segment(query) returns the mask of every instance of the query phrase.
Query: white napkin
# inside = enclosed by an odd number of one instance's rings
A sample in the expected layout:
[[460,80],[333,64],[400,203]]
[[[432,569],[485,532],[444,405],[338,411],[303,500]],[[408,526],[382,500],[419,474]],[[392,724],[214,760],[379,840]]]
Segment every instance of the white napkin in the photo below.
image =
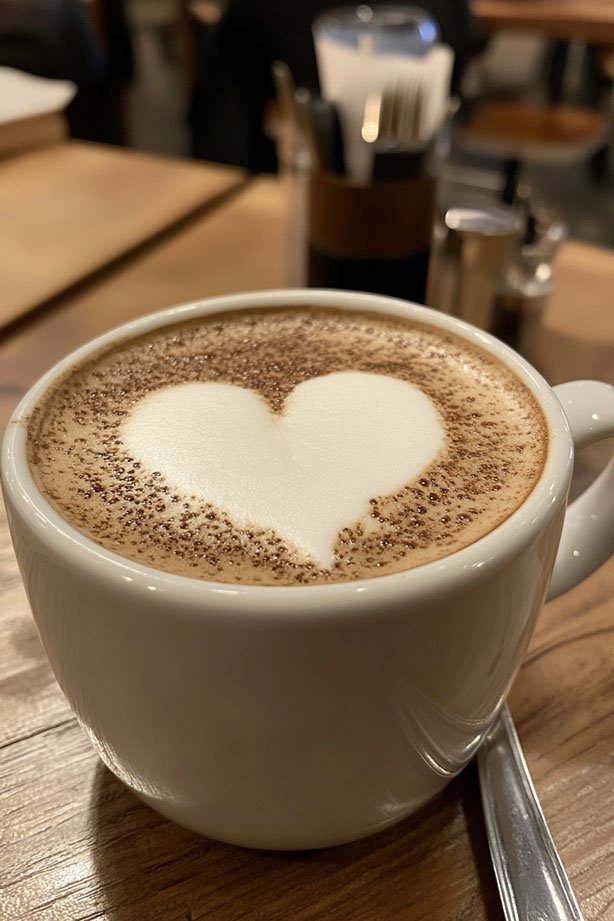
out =
[[347,177],[359,183],[368,183],[372,170],[373,148],[361,138],[361,129],[366,101],[369,94],[380,91],[396,82],[415,85],[417,81],[428,87],[427,101],[421,122],[421,134],[429,139],[439,130],[446,116],[450,93],[450,84],[454,55],[452,49],[445,45],[436,45],[422,57],[413,57],[396,54],[374,55],[368,41],[357,48],[339,44],[324,36],[316,40],[316,51],[322,95],[335,104],[339,113],[343,136]]
[[426,98],[427,105],[423,114],[421,126],[421,134],[427,138],[431,138],[440,131],[449,111],[450,99],[450,88],[454,59],[454,54],[451,48],[445,45],[439,45],[433,47],[429,53],[424,59],[424,66],[420,78],[429,88]]
[[73,82],[65,80],[53,80],[36,77],[11,68],[0,67],[0,125],[36,116],[63,110],[70,103],[78,88]]

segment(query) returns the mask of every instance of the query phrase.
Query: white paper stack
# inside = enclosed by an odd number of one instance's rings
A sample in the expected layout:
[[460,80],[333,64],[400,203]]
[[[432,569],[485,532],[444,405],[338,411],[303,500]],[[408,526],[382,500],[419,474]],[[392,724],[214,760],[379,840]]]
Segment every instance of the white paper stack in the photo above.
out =
[[0,67],[0,156],[26,148],[59,140],[67,131],[60,114],[72,100],[77,89],[74,83],[64,80],[53,80],[36,77],[11,68]]

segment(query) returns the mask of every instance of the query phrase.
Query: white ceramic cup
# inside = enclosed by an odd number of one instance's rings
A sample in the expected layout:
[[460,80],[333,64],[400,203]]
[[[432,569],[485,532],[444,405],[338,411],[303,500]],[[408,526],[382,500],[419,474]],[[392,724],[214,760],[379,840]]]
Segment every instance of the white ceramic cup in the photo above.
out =
[[[614,464],[565,512],[574,449],[614,433],[614,387],[594,382],[567,383],[553,390],[524,360],[496,339],[455,319],[416,306],[377,296],[308,290],[271,292],[225,297],[171,309],[130,323],[95,340],[61,362],[30,390],[14,414],[3,443],[2,480],[14,546],[38,629],[59,683],[105,764],[145,801],[166,816],[201,833],[228,842],[264,848],[314,848],[359,838],[402,819],[434,795],[468,763],[494,720],[521,663],[554,568],[553,593],[579,582],[614,551]],[[96,545],[65,522],[41,495],[30,476],[25,449],[28,416],[52,381],[99,349],[166,324],[225,309],[309,304],[413,318],[453,332],[482,347],[516,372],[537,398],[549,425],[549,450],[542,477],[528,498],[508,520],[474,544],[448,557],[407,572],[348,583],[302,587],[262,587],[210,583],[168,574],[127,560]]]

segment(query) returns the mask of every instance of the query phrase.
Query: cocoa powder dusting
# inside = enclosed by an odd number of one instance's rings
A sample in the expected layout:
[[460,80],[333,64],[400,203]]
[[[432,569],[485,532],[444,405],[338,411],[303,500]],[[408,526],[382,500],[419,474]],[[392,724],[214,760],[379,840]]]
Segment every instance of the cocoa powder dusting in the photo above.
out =
[[[450,554],[479,539],[503,522],[529,495],[540,476],[547,452],[547,428],[542,412],[529,391],[510,370],[481,350],[434,328],[391,317],[305,307],[228,312],[160,330],[119,344],[69,372],[47,393],[31,417],[28,432],[28,461],[40,490],[67,521],[95,542],[125,557],[170,572],[202,579],[233,583],[303,585],[373,577],[412,568]],[[260,393],[274,412],[282,412],[287,395],[301,382],[320,375],[349,370],[388,375],[413,383],[431,398],[445,422],[446,448],[423,474],[394,495],[372,497],[367,515],[338,535],[333,568],[322,570],[271,531],[236,528],[224,513],[194,496],[177,495],[158,472],[146,472],[122,445],[121,426],[135,404],[152,391],[178,383],[216,381],[242,386]]]

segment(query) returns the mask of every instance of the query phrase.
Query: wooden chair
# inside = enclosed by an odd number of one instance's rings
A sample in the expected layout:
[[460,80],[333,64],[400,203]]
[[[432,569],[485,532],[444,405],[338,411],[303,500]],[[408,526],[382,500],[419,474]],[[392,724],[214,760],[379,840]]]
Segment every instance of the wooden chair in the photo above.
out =
[[481,105],[461,128],[461,140],[465,150],[475,153],[501,157],[506,160],[506,180],[502,196],[505,202],[514,202],[523,163],[545,163],[553,166],[586,162],[607,142],[607,120],[602,114],[583,109],[559,105],[548,106],[535,103],[494,102]]

